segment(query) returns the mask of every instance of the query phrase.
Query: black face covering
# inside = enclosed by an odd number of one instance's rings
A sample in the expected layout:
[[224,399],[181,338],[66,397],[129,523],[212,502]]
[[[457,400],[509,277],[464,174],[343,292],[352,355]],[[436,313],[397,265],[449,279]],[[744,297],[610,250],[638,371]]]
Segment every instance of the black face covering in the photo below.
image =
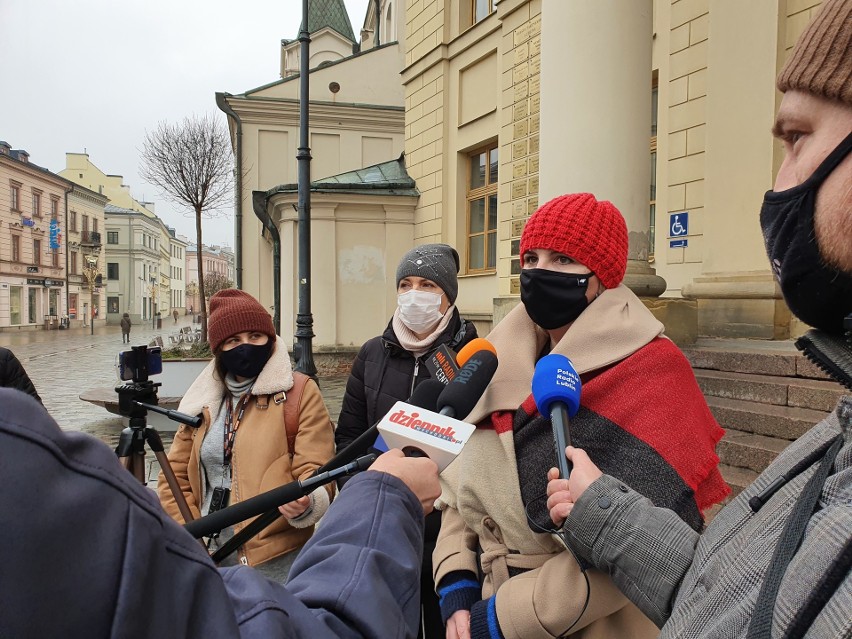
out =
[[522,270],[520,275],[521,299],[530,318],[539,326],[546,330],[551,330],[562,327],[576,320],[588,304],[586,297],[589,279],[594,274],[570,274],[538,268]]
[[[828,156],[804,183],[781,192],[767,191],[761,210],[760,220],[769,259],[785,300],[791,311],[801,320],[811,326],[832,333],[842,333],[843,318],[852,312],[852,276],[826,264],[819,253],[814,227],[815,206],[818,189],[828,176],[852,150],[852,134],[849,134]],[[852,211],[846,211],[843,215],[852,216]]]
[[242,344],[228,351],[221,351],[219,355],[220,360],[226,371],[233,375],[248,378],[256,377],[263,369],[271,355],[274,342],[270,339],[267,343],[262,345]]

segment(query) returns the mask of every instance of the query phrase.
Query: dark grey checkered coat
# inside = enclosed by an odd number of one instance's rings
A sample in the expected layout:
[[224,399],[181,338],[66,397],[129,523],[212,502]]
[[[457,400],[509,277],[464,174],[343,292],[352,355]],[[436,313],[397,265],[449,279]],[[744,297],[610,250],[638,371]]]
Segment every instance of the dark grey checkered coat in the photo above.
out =
[[[651,502],[607,474],[590,486],[576,504],[566,525],[574,548],[599,569],[609,572],[620,589],[662,629],[661,638],[744,638],[777,541],[799,492],[816,469],[818,462],[785,485],[755,514],[749,509],[748,500],[814,450],[842,431],[845,440],[832,472],[824,486],[816,513],[811,518],[802,544],[785,573],[774,609],[772,637],[782,637],[852,536],[852,396],[843,397],[835,412],[789,446],[759,478],[721,511],[701,536],[670,510],[655,508]],[[852,575],[847,573],[804,637],[813,638],[852,638]]]

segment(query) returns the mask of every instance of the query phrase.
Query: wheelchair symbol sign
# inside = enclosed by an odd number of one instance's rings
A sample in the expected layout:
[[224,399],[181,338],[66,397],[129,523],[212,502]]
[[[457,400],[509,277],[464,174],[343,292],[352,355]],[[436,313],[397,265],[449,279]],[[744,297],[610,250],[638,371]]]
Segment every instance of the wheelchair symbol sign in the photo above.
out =
[[684,237],[688,235],[688,212],[670,213],[670,232],[669,237]]

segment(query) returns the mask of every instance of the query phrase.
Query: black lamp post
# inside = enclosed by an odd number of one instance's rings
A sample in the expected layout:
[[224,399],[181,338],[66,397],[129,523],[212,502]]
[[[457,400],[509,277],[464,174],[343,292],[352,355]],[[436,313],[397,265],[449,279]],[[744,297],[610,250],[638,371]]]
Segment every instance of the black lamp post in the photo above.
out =
[[309,142],[309,63],[310,37],[308,21],[308,0],[302,0],[302,22],[299,35],[300,47],[300,141],[297,154],[298,170],[298,287],[299,295],[295,337],[296,341],[295,352],[296,370],[315,378],[317,373],[312,353],[313,321],[311,309],[310,176],[310,166],[311,158]]
[[98,256],[93,254],[84,256],[86,264],[84,269],[87,282],[89,286],[91,308],[89,312],[90,316],[90,335],[93,336],[94,330],[95,308],[94,291],[97,281],[99,275],[98,270]]

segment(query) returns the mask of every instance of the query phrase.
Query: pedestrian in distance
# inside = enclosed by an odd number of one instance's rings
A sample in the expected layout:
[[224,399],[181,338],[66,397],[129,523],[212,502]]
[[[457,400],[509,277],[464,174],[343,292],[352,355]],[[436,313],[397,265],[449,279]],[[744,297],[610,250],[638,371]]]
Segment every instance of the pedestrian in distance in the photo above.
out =
[[179,314],[177,309],[174,309],[173,312],[174,324],[177,324]]
[[[842,396],[834,412],[787,447],[757,479],[717,514],[703,534],[687,527],[672,511],[654,506],[630,481],[617,479],[594,462],[580,446],[566,449],[574,469],[568,481],[549,471],[548,506],[553,523],[562,525],[572,548],[590,564],[610,574],[620,589],[660,627],[662,639],[681,638],[852,637],[852,396]],[[852,1],[826,0],[798,41],[776,81],[782,96],[773,132],[786,151],[772,190],[765,194],[759,217],[769,260],[790,310],[813,328],[798,344],[848,389],[852,389],[852,149]]]
[[120,327],[121,327],[123,343],[130,343],[130,333],[132,325],[132,322],[128,313],[125,312],[122,317],[120,321]]
[[28,394],[41,403],[42,401],[33,383],[21,363],[17,358],[12,351],[4,347],[0,347],[0,387],[14,388]]
[[[207,338],[215,357],[187,390],[177,410],[204,418],[200,427],[181,426],[176,433],[168,457],[193,516],[197,518],[289,482],[306,479],[334,455],[334,430],[316,382],[304,375],[293,372],[285,342],[276,335],[271,316],[252,295],[236,289],[225,289],[211,296]],[[284,583],[298,552],[312,535],[315,525],[327,510],[334,492],[331,484],[306,496],[279,507],[282,516],[224,560],[221,565],[241,563],[256,567],[269,578]],[[165,511],[179,522],[184,523],[170,489],[161,471],[157,486]],[[245,524],[240,524],[208,539],[208,548],[214,553]]]
[[[458,292],[459,255],[455,249],[445,244],[425,244],[411,249],[401,259],[396,272],[397,308],[383,333],[367,341],[360,350],[353,364],[347,383],[335,435],[335,443],[339,452],[388,412],[395,402],[408,399],[417,385],[432,376],[424,363],[438,348],[447,348],[456,352],[477,336],[475,326],[462,318],[455,304]],[[435,512],[427,516],[421,592],[426,639],[445,636],[432,577],[431,555],[440,527],[441,513]]]
[[543,204],[527,221],[520,240],[521,302],[486,337],[496,349],[501,364],[476,409],[464,419],[478,427],[458,457],[441,475],[442,495],[436,506],[444,511],[433,563],[449,639],[476,637],[516,639],[569,636],[650,638],[658,634],[653,622],[619,592],[607,574],[591,570],[588,575],[554,534],[546,504],[546,472],[557,461],[550,415],[540,415],[530,391],[538,360],[551,353],[569,357],[583,381],[579,412],[571,420],[574,441],[583,443],[597,461],[614,475],[641,486],[656,505],[673,508],[684,525],[695,531],[704,527],[703,511],[725,498],[729,490],[719,472],[715,446],[723,432],[711,414],[684,355],[663,333],[664,327],[622,281],[627,268],[628,236],[625,220],[615,206],[588,193],[562,195]]
[[[0,510],[4,517],[4,533],[16,542],[0,546],[0,590],[3,594],[0,637],[111,637],[205,639],[280,639],[300,637],[313,639],[410,638],[416,634],[419,617],[419,578],[424,520],[440,490],[435,463],[426,458],[407,458],[398,449],[388,452],[348,484],[294,564],[286,589],[245,565],[217,569],[197,541],[161,509],[155,495],[121,467],[114,452],[98,439],[80,432],[63,431],[40,405],[20,391],[0,388],[0,450],[4,455],[0,468]],[[55,533],[58,519],[68,528],[60,537]]]

